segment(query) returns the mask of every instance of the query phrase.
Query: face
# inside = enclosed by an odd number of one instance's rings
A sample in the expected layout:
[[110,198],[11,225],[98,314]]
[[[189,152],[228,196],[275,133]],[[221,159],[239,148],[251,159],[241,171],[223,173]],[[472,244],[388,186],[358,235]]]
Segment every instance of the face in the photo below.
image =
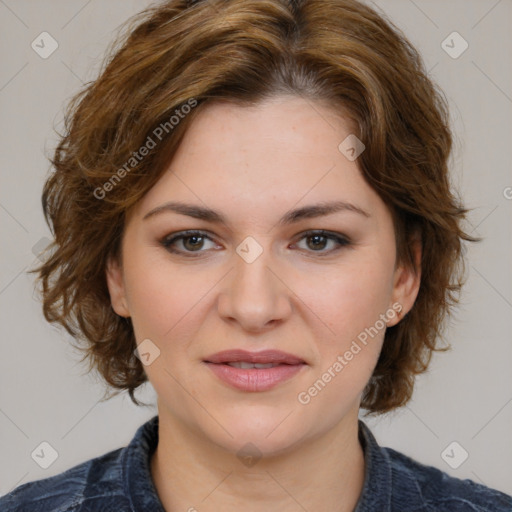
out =
[[[279,453],[340,428],[346,422],[356,420],[363,389],[370,378],[382,346],[386,326],[392,326],[413,306],[420,280],[411,269],[396,266],[395,236],[391,213],[375,191],[364,180],[356,162],[349,159],[337,148],[351,132],[350,124],[325,105],[283,95],[249,108],[230,104],[210,104],[195,120],[165,174],[128,215],[122,245],[122,265],[113,260],[106,271],[113,308],[119,315],[131,317],[137,341],[148,362],[146,373],[158,395],[159,416],[233,452],[249,441],[265,453]],[[337,201],[339,208],[327,214],[309,207]],[[274,364],[272,368],[238,368],[240,361]],[[214,210],[222,219],[215,218],[196,215],[199,208]],[[178,213],[169,204],[179,202],[196,208]],[[302,210],[302,215],[285,215],[292,210]]]

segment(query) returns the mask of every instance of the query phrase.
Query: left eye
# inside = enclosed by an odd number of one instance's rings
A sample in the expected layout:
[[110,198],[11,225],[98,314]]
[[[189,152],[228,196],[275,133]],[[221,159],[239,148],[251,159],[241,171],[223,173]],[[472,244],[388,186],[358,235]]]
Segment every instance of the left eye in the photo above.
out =
[[[315,247],[314,252],[329,253],[334,251],[340,248],[340,247],[349,245],[348,239],[338,234],[321,231],[317,232],[309,232],[304,234],[300,240],[306,240],[306,244],[310,247]],[[335,247],[330,250],[323,251],[328,242],[333,242]],[[307,244],[309,240],[311,243]]]
[[[192,253],[198,253],[203,252],[205,240],[210,241],[213,245],[213,241],[206,233],[199,231],[186,231],[165,238],[160,242],[167,250],[173,253],[182,254],[192,256]],[[342,247],[350,244],[349,240],[345,237],[338,234],[321,231],[311,231],[303,234],[298,241],[306,240],[306,245],[310,248],[310,252],[315,252],[321,255],[331,253]],[[324,250],[329,242],[333,242],[334,247],[329,250]],[[179,241],[183,248],[175,248]]]

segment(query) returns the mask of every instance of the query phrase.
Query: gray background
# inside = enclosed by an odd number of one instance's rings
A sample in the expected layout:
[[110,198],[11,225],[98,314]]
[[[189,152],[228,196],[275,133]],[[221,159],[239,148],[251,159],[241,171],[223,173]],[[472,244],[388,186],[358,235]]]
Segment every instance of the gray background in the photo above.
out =
[[[50,154],[57,138],[52,127],[61,128],[63,106],[85,81],[95,78],[104,51],[119,24],[150,3],[145,0],[47,0],[0,0],[0,105],[2,136],[0,140],[1,178],[0,207],[1,242],[0,309],[2,330],[0,368],[0,496],[22,483],[56,474],[78,463],[127,444],[138,426],[157,413],[156,407],[136,408],[126,393],[100,404],[103,388],[95,375],[86,375],[66,333],[46,323],[33,290],[33,277],[25,272],[37,262],[36,253],[50,236],[42,215],[40,194],[49,165],[44,156]],[[418,379],[414,399],[405,407],[386,416],[367,420],[380,443],[391,446],[427,464],[434,465],[458,477],[467,477],[512,494],[512,346],[510,333],[512,325],[511,246],[512,175],[510,171],[512,132],[512,74],[511,65],[512,2],[508,0],[381,0],[376,2],[420,50],[433,79],[441,86],[450,101],[453,126],[457,137],[453,160],[453,179],[467,206],[472,208],[467,229],[485,240],[468,248],[468,281],[455,317],[451,321],[446,336],[454,350],[434,356],[429,372]],[[44,60],[30,46],[43,30],[51,34],[60,46],[51,56]],[[44,440],[54,447],[59,456],[47,470],[39,467],[30,455]],[[441,44],[455,30],[470,44],[458,58],[451,58]],[[153,389],[147,383],[137,394],[143,399],[156,403]],[[457,52],[462,41],[449,39],[445,42]],[[470,456],[461,464],[464,449]]]

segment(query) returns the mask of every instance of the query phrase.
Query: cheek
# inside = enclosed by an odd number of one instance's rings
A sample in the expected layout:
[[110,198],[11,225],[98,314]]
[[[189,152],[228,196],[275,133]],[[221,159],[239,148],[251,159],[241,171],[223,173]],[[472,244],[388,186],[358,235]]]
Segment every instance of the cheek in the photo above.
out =
[[329,327],[321,330],[323,340],[330,346],[334,345],[341,348],[353,339],[357,337],[359,333],[372,326],[387,309],[390,301],[392,289],[392,262],[374,257],[357,257],[349,264],[332,267],[323,273],[297,278],[295,282],[301,283],[297,293],[318,317],[318,321]]
[[[380,262],[376,259],[371,266],[364,264],[351,266],[325,276],[324,280],[311,280],[309,288],[303,287],[304,302],[313,305],[319,318],[318,323],[319,328],[315,338],[317,359],[310,377],[297,395],[297,401],[311,417],[323,417],[325,422],[334,425],[358,400],[373,372],[381,350],[386,327],[385,321],[381,317],[388,309],[391,290],[391,284],[389,262]],[[332,411],[331,415],[325,415],[326,406]],[[321,323],[329,325],[329,329],[321,327]]]
[[126,278],[126,291],[137,341],[147,338],[154,339],[159,345],[167,338],[188,325],[196,307],[211,286],[210,281],[198,278],[199,272],[184,272],[177,267],[169,264],[165,257],[151,258],[139,258],[133,253],[132,264],[125,272]]

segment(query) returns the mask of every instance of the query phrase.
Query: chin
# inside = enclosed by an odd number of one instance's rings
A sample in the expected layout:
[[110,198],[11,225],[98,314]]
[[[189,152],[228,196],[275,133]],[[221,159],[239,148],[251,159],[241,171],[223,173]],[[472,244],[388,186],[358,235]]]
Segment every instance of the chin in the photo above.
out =
[[[245,407],[239,406],[235,408],[231,408],[223,416],[219,410],[215,416],[229,433],[222,429],[212,430],[212,424],[204,425],[204,434],[214,442],[230,452],[237,454],[246,445],[250,443],[266,456],[276,456],[286,452],[310,437],[311,433],[307,419],[299,415],[300,410],[293,410],[293,406],[288,408],[252,405]],[[314,428],[319,428],[317,423]]]

